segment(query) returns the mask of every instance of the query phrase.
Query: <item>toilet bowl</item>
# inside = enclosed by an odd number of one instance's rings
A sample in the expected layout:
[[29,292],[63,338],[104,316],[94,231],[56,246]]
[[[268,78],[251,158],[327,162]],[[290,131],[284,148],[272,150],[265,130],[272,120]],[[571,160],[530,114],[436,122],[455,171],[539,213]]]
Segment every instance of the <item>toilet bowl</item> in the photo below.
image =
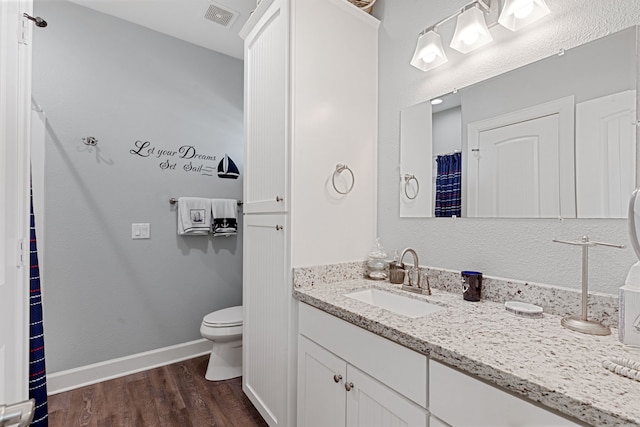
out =
[[230,379],[238,377],[242,375],[242,306],[235,306],[213,312],[205,316],[202,322],[200,330],[202,337],[214,342],[205,376],[206,380],[215,381]]

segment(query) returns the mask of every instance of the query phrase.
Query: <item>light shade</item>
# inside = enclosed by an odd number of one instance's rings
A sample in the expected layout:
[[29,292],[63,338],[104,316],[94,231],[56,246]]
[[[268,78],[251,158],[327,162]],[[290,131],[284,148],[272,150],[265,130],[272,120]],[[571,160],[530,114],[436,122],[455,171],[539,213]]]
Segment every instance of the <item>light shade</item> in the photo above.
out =
[[457,18],[456,28],[451,42],[450,47],[462,53],[467,53],[488,43],[493,40],[487,26],[483,12],[475,6],[460,14]]
[[436,67],[444,63],[448,60],[445,54],[440,36],[433,30],[427,32],[419,37],[413,57],[410,63],[415,67],[423,71],[426,71]]
[[544,0],[506,0],[503,8],[498,20],[499,24],[513,31],[517,31],[522,28],[534,22],[550,13],[550,10]]

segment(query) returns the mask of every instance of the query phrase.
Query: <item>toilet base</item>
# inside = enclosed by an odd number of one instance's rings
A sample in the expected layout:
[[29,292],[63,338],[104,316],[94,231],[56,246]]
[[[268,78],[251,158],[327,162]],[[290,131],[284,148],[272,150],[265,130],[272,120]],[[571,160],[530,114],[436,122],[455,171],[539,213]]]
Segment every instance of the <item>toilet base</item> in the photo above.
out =
[[214,342],[205,376],[208,381],[217,381],[230,379],[242,376],[242,340],[226,342]]

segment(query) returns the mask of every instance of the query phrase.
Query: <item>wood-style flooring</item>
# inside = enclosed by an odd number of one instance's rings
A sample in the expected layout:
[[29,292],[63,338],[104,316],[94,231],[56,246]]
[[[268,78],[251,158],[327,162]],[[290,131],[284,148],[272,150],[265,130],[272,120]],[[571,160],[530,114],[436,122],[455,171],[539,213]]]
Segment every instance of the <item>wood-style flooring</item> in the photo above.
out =
[[188,360],[50,396],[48,402],[50,427],[71,427],[80,426],[103,427],[143,427],[150,426],[183,427],[236,426],[241,427],[268,426],[241,390],[241,378],[223,381],[209,382],[204,377],[208,361],[208,355]]

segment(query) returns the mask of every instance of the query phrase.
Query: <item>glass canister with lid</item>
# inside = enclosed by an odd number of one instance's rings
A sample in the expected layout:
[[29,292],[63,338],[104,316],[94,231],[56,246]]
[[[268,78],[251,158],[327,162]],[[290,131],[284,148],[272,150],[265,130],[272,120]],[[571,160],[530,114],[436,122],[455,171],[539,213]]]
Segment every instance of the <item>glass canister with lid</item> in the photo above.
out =
[[374,247],[368,255],[367,266],[367,275],[370,279],[379,280],[385,280],[388,276],[388,265],[387,254],[382,245],[379,237],[378,236]]

